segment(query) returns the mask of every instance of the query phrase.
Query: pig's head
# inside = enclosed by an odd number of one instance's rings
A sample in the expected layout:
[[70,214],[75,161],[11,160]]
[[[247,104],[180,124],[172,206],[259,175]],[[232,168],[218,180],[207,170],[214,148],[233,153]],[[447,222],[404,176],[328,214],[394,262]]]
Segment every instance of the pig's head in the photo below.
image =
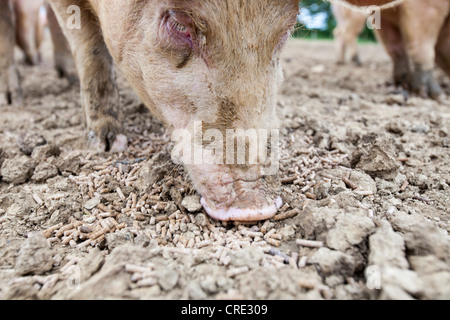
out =
[[[255,155],[254,141],[244,143],[229,136],[236,130],[243,130],[250,136],[258,136],[256,144],[267,142],[267,156],[276,153],[273,137],[278,126],[275,108],[277,91],[282,79],[280,53],[295,24],[298,11],[298,0],[168,0],[134,1],[120,4],[118,0],[111,3],[108,14],[113,17],[114,30],[104,30],[108,45],[128,80],[132,83],[143,100],[156,115],[183,138],[176,141],[176,150],[182,150],[182,160],[198,192],[203,196],[202,203],[209,215],[220,220],[254,221],[267,219],[273,216],[281,205],[279,180],[273,162],[269,171],[262,158]],[[245,155],[244,161],[238,159],[238,152]]]

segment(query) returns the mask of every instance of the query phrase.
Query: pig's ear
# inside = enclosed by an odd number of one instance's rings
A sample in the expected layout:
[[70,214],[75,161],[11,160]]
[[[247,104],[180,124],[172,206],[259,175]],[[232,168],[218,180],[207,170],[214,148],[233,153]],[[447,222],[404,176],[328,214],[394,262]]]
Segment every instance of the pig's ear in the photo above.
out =
[[383,6],[392,3],[397,2],[401,2],[404,0],[332,0],[329,2],[346,2],[352,5],[357,6],[363,7],[374,6]]

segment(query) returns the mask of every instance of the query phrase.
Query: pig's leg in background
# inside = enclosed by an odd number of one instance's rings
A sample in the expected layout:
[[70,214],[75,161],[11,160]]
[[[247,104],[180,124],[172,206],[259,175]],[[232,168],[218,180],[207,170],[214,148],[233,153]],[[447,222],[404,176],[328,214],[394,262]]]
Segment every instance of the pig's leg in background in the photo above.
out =
[[[347,47],[349,57],[351,62],[358,66],[362,65],[359,55],[358,48],[358,36],[362,29],[361,25],[362,26],[365,20],[364,18],[362,23],[357,23],[351,31],[350,29]],[[359,21],[354,21],[356,22],[360,22],[361,20]]]
[[78,81],[78,77],[74,61],[69,45],[65,36],[50,5],[46,3],[47,18],[53,44],[53,48],[55,68],[60,78],[66,77],[70,84],[74,84]]
[[346,43],[343,37],[341,28],[339,26],[335,28],[333,33],[334,33],[335,42],[338,54],[337,63],[341,65],[346,63]]
[[383,44],[394,65],[393,76],[395,85],[403,86],[404,88],[409,89],[411,74],[411,70],[409,60],[400,30],[398,26],[382,16],[381,21],[381,29],[376,29],[375,33],[380,42]]
[[34,32],[35,34],[35,46],[37,54],[37,59],[39,63],[43,61],[42,60],[41,46],[44,40],[45,27],[47,22],[47,20],[45,16],[42,12],[43,4],[36,13],[37,19],[36,17],[35,24]]
[[37,0],[36,2],[32,1],[13,1],[16,21],[16,43],[23,52],[25,57],[25,62],[30,65],[34,65],[39,62],[38,41],[37,36],[38,32],[36,28],[39,22],[39,13],[40,7],[39,2],[43,3]]
[[[72,50],[80,81],[81,93],[81,102],[85,115],[88,133],[87,139],[90,148],[99,152],[105,151],[118,152],[124,151],[127,147],[127,138],[122,134],[123,130],[121,122],[122,117],[119,102],[119,94],[113,69],[113,61],[106,46],[96,18],[92,14],[85,0],[52,0],[50,3],[55,13]],[[81,11],[81,30],[67,28],[67,22],[71,15],[67,10],[70,5],[77,5]]]
[[441,31],[436,49],[436,55],[437,53],[436,61],[439,67],[443,69],[450,78],[450,16],[448,16],[444,26]]
[[435,49],[440,32],[445,20],[447,10],[440,8],[439,1],[435,3],[416,1],[403,3],[401,18],[400,22],[407,52],[410,59],[414,70],[411,83],[411,90],[424,96],[428,96],[434,99],[440,99],[443,93],[442,89],[433,76],[433,70],[435,66],[436,54]]
[[345,63],[347,55],[350,59],[350,61],[357,65],[361,65],[358,53],[357,43],[358,37],[364,27],[367,18],[364,13],[345,6],[338,3],[333,3],[332,6],[333,13],[337,22],[337,26],[334,31],[334,34],[338,50],[338,64],[342,64]]
[[359,66],[362,64],[359,57],[358,48],[358,39],[359,35],[363,30],[367,20],[366,16],[358,11],[352,11],[349,16],[349,20],[347,24],[346,32],[347,42],[347,49],[349,57],[351,62]]
[[[11,1],[9,0],[0,0],[0,80],[0,95],[4,95],[8,104],[16,103],[20,105],[22,98],[19,75],[14,62],[15,33],[14,14]],[[4,97],[0,97],[0,101],[2,101]]]
[[362,64],[359,55],[357,47],[357,40],[353,40],[349,45],[349,49],[348,49],[350,60],[351,62],[357,66],[361,66]]
[[351,9],[347,8],[342,5],[338,3],[332,3],[332,8],[333,14],[337,23],[336,27],[333,31],[334,38],[337,51],[338,55],[337,60],[337,64],[341,65],[346,63],[347,43],[345,38],[346,26],[345,27],[347,17],[345,15],[346,11],[348,13]]

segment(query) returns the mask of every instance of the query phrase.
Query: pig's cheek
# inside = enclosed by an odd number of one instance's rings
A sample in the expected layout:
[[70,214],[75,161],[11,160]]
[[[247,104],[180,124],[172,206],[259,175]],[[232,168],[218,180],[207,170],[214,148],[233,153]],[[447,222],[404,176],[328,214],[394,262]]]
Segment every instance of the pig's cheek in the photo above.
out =
[[199,92],[203,90],[203,88],[202,84],[198,81],[194,80],[192,84],[192,91],[195,92]]
[[187,127],[190,119],[187,116],[186,112],[177,108],[173,108],[169,107],[168,108],[164,108],[162,112],[164,117],[165,121],[171,125],[176,129],[183,129]]
[[283,70],[278,60],[277,62],[276,60],[275,65],[274,73],[275,77],[275,82],[274,82],[276,87],[279,87],[284,80],[285,77],[284,74]]

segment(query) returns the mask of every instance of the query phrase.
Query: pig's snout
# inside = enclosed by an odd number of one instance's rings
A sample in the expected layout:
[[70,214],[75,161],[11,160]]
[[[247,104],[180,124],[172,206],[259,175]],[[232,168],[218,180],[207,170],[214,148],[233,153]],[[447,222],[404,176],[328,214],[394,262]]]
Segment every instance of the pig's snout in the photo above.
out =
[[236,180],[229,173],[217,173],[212,175],[207,183],[202,184],[198,189],[202,195],[201,203],[208,215],[217,220],[224,221],[259,221],[272,218],[277,212],[282,205],[282,201],[279,195],[279,186],[277,177],[262,177],[255,180],[244,180],[240,179]]
[[[269,219],[273,217],[282,204],[280,196],[281,184],[278,176],[279,168],[279,138],[277,129],[262,129],[254,130],[248,129],[244,135],[244,130],[229,129],[225,130],[212,129],[196,124],[192,133],[188,130],[182,130],[174,133],[172,140],[177,142],[172,151],[172,158],[175,162],[184,164],[195,188],[202,196],[201,203],[210,217],[222,221],[259,221]],[[196,137],[193,145],[190,137]],[[226,131],[225,137],[221,134]]]

